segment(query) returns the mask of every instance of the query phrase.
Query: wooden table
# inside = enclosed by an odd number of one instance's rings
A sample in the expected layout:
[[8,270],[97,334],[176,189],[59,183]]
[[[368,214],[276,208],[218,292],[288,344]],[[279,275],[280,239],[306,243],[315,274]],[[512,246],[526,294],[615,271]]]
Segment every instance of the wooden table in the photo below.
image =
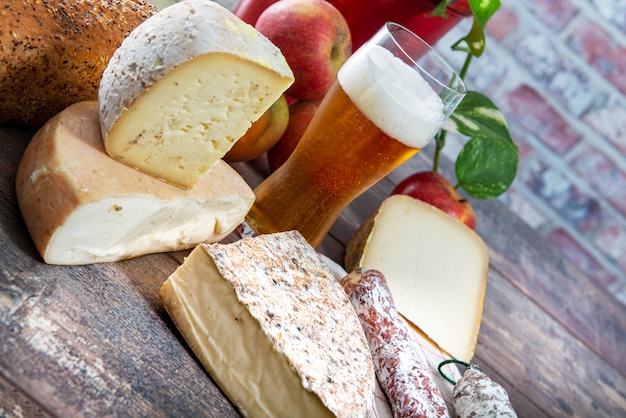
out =
[[[33,131],[0,127],[0,194],[0,416],[211,416],[239,416],[191,353],[160,303],[158,291],[163,281],[175,270],[187,252],[150,255],[122,262],[82,266],[53,266],[44,264],[33,245],[21,217],[14,193],[15,171]],[[478,221],[478,232],[490,247],[490,268],[484,314],[474,361],[506,388],[519,415],[526,417],[559,416],[603,417],[626,416],[626,309],[572,265],[498,201],[473,201]],[[429,167],[427,152],[421,153],[372,189],[346,209],[319,250],[338,262],[342,261],[344,245],[364,218],[379,204],[396,182],[413,171]],[[264,176],[262,164],[234,164],[252,187]]]

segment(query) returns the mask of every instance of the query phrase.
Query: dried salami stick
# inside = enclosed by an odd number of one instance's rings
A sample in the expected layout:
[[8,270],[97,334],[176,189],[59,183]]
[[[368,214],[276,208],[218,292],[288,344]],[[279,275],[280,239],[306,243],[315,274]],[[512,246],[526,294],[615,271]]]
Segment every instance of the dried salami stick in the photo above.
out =
[[354,271],[341,280],[342,285],[352,303],[364,329],[373,358],[377,377],[390,402],[394,417],[447,417],[448,413],[444,398],[436,382],[423,353],[415,348],[411,342],[407,326],[400,318],[383,274],[375,270],[368,270],[364,272]]
[[455,385],[453,392],[453,402],[457,416],[461,418],[478,417],[506,417],[515,418],[517,415],[510,402],[508,395],[503,387],[489,378],[485,373],[474,367],[468,367]]

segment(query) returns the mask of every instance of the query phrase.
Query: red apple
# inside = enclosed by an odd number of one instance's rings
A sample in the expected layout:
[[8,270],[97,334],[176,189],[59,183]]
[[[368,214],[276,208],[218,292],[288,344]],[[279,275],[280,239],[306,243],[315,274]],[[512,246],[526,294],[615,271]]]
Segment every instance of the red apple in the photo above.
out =
[[286,129],[281,137],[275,145],[267,151],[267,155],[269,167],[272,172],[282,165],[289,157],[297,145],[319,106],[321,100],[315,101],[297,101],[292,103],[289,107],[289,121]]
[[476,221],[474,212],[469,202],[463,198],[444,176],[437,172],[429,171],[423,171],[412,174],[400,182],[394,189],[391,194],[404,194],[428,203],[440,209],[449,215],[459,220],[470,228],[474,230],[476,225]]
[[345,19],[336,7],[324,0],[281,0],[267,7],[259,17],[254,27],[264,35],[280,49],[295,76],[295,81],[286,93],[293,98],[301,100],[317,100],[323,97],[334,80],[338,70],[352,53],[351,35]]

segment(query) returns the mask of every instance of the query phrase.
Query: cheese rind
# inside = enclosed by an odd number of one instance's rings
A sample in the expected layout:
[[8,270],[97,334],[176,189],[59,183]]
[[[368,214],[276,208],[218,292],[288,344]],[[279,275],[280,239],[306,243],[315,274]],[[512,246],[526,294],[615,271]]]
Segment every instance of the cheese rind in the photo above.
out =
[[104,152],[100,131],[96,101],[74,104],[47,122],[33,137],[19,165],[16,180],[17,200],[34,243],[47,264],[84,264],[125,259],[151,253],[187,249],[200,243],[218,241],[230,233],[242,220],[254,201],[254,194],[242,178],[229,166],[221,160],[192,190],[184,190],[164,183],[130,168],[112,159]]
[[365,417],[372,411],[375,382],[372,360],[362,328],[345,294],[329,269],[313,249],[296,231],[241,239],[229,245],[214,244],[198,246],[178,269],[164,283],[160,295],[169,314],[200,361],[244,416],[306,417],[314,416]]
[[206,171],[212,167],[248,129],[280,96],[293,81],[293,74],[279,49],[252,27],[215,2],[203,0],[189,0],[167,7],[138,26],[122,43],[111,59],[102,77],[98,97],[102,128],[107,154],[121,162],[155,177],[183,188],[191,188]]
[[349,271],[359,266],[368,269],[377,269],[385,275],[399,312],[416,326],[444,350],[457,359],[469,362],[473,356],[477,340],[482,314],[488,267],[488,251],[483,241],[475,232],[452,217],[426,203],[405,195],[393,195],[384,200],[380,206],[360,228],[347,246],[345,264]]

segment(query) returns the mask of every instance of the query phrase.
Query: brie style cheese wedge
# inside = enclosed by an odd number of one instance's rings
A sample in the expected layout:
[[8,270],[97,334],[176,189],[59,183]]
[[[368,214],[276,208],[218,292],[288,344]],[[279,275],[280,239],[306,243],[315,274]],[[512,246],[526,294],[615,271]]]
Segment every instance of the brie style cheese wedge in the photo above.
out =
[[97,105],[95,101],[74,104],[48,121],[34,136],[23,155],[16,176],[16,195],[24,221],[37,248],[46,263],[70,265],[117,261],[151,253],[182,250],[194,247],[199,243],[220,241],[239,225],[254,202],[253,191],[235,170],[221,160],[190,190],[183,190],[158,180],[111,159],[104,150],[99,123]]

